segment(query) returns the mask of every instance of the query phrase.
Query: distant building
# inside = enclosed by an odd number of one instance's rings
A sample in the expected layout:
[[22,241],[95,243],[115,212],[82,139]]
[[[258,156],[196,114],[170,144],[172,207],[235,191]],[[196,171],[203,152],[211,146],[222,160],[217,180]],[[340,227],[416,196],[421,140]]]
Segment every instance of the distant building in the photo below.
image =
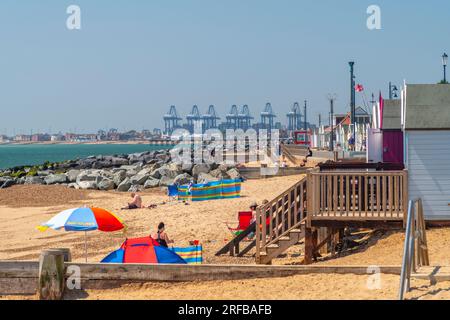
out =
[[31,137],[31,141],[36,142],[41,142],[50,141],[51,139],[50,135],[46,134],[33,134]]
[[17,142],[30,142],[31,140],[31,136],[29,135],[25,135],[19,134],[14,137],[14,141]]
[[57,135],[51,135],[50,140],[51,141],[53,142],[64,141],[65,139],[64,135],[60,134],[55,134]]
[[97,134],[80,134],[66,133],[65,136],[65,140],[69,142],[93,142],[98,141],[98,137]]
[[4,143],[9,142],[9,138],[5,135],[0,135],[0,143]]

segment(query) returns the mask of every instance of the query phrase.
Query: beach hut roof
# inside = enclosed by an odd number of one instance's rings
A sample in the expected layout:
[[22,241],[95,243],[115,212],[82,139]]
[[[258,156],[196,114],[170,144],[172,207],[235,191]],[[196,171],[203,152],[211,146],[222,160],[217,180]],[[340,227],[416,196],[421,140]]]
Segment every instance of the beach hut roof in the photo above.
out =
[[417,130],[430,129],[441,130],[443,129],[450,130],[450,84],[408,84],[406,88],[406,95],[405,118],[404,128],[407,130]]
[[395,129],[401,129],[401,100],[396,99],[396,100],[392,99],[394,100],[384,100],[383,115],[382,129],[386,129],[390,130]]

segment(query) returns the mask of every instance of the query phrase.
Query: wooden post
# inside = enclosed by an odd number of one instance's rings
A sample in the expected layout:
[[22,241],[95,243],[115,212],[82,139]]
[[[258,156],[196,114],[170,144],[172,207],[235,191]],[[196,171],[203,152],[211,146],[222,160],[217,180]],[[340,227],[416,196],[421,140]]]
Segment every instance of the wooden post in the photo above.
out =
[[318,253],[322,254],[320,255],[325,255],[329,253],[331,251],[329,247],[331,243],[331,239],[328,235],[332,232],[332,228],[324,227],[322,227],[317,230],[318,238],[317,242],[320,243],[324,240],[328,238],[329,238],[330,239],[330,240],[326,242],[328,243],[320,248]]
[[66,248],[58,248],[54,249],[51,250],[55,250],[60,251],[64,254],[64,262],[70,262],[72,261],[71,257],[71,253],[70,249]]
[[313,263],[313,260],[315,256],[315,251],[317,243],[317,231],[307,227],[305,229],[305,253],[304,264],[308,265]]
[[42,300],[61,300],[63,296],[65,284],[65,274],[64,259],[67,251],[51,249],[42,251],[39,260],[39,284],[38,282],[39,298]]

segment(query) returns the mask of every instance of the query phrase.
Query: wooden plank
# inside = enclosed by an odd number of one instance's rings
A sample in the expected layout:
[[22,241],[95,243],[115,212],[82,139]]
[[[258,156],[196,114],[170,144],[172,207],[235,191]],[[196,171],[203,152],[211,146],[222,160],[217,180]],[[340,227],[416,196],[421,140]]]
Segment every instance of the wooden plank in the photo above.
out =
[[358,176],[358,207],[359,215],[361,218],[362,214],[362,181],[363,177],[361,176],[362,175]]
[[374,205],[375,207],[374,200],[375,196],[374,192],[375,194],[374,188],[375,190],[374,181],[374,177],[370,177],[370,211],[373,216],[374,210]]
[[380,176],[377,176],[376,179],[376,211],[378,216],[380,216]]
[[356,176],[353,175],[351,178],[352,188],[352,194],[351,198],[352,206],[352,211],[353,213],[357,212],[356,197]]
[[4,261],[0,260],[0,278],[38,278],[39,274],[39,263],[36,261]]
[[327,198],[328,206],[327,204],[328,209],[328,213],[330,216],[333,211],[333,207],[332,190],[332,177],[330,176],[328,177],[327,178]]
[[[263,265],[190,265],[150,264],[146,265],[140,264],[127,265],[119,264],[84,264],[66,263],[67,266],[79,266],[81,271],[82,285],[85,280],[115,280],[138,281],[166,281],[171,282],[184,281],[201,281],[220,280],[279,277],[290,276],[297,274],[344,274],[367,275],[369,266],[285,266]],[[384,274],[391,274],[400,275],[400,266],[380,266],[380,272]]]
[[295,200],[293,204],[292,193],[294,192],[293,190],[289,192],[288,199],[288,218],[287,216],[288,222],[288,227],[289,229],[292,225],[293,217],[293,213],[295,210],[294,208],[295,204]]
[[387,197],[386,190],[387,192],[386,184],[386,180],[387,180],[386,176],[383,176],[382,179],[381,184],[382,182],[382,198],[381,196],[382,202],[382,207],[383,215],[386,215],[387,209]]
[[34,295],[37,293],[38,285],[38,278],[0,278],[0,295],[3,296],[13,295],[16,296]]
[[334,176],[333,179],[333,211],[337,213],[338,209],[338,176]]
[[346,193],[345,191],[346,206],[346,210],[345,210],[347,217],[350,211],[350,189],[349,184],[350,182],[349,175],[345,175]]
[[368,198],[369,190],[368,179],[368,175],[364,176],[364,198],[365,208],[364,213],[365,211],[365,216],[369,215],[368,214],[369,202]]
[[389,212],[392,216],[393,210],[393,185],[392,176],[388,176],[388,184],[389,188],[388,192],[389,198]]
[[342,176],[339,177],[340,181],[340,210],[341,216],[344,212],[345,205],[344,190],[344,177]]

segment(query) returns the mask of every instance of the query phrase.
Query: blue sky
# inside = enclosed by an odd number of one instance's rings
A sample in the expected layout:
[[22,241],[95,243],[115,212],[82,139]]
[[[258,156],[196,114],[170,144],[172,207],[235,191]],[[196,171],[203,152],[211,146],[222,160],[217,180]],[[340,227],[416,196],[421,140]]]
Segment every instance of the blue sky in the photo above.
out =
[[[450,2],[443,0],[418,1],[384,0],[332,0],[312,1],[290,0],[271,1],[267,0],[70,0],[1,0],[0,5],[0,104],[1,112],[0,133],[75,130],[85,132],[103,128],[135,129],[163,127],[162,116],[173,103],[182,115],[186,115],[195,103],[203,113],[213,103],[223,118],[233,104],[248,104],[253,115],[257,117],[267,101],[271,102],[278,116],[278,121],[286,122],[285,114],[294,101],[309,100],[309,117],[315,123],[320,112],[326,119],[328,112],[327,93],[338,93],[337,112],[346,112],[349,102],[349,83],[348,60],[356,60],[357,83],[363,83],[368,98],[381,89],[386,96],[389,80],[400,86],[405,78],[409,83],[435,83],[442,79],[441,54],[450,49]],[[366,26],[366,9],[371,3],[381,6],[382,30],[369,31]],[[71,31],[66,28],[66,8],[72,4],[81,6],[82,30]],[[358,94],[358,103],[363,102]]]

